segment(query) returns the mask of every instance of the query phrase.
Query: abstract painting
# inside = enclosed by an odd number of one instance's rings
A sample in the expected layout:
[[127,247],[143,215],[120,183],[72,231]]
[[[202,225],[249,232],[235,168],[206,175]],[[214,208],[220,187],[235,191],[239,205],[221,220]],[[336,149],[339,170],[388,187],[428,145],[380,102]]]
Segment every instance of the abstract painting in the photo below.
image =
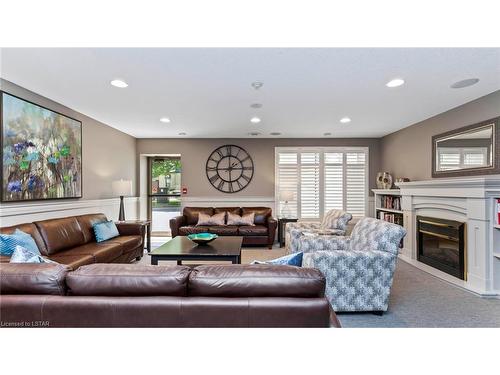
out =
[[1,143],[2,157],[2,202],[73,198],[82,198],[82,126],[81,122],[4,92],[1,99],[1,131],[2,139]]

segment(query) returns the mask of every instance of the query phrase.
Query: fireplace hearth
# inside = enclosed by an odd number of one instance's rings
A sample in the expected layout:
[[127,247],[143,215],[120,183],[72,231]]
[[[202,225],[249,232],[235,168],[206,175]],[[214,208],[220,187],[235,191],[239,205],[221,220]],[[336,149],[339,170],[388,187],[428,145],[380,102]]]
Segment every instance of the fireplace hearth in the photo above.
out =
[[417,216],[417,259],[421,262],[454,276],[462,280],[466,280],[466,260],[465,237],[465,223],[456,221],[424,216]]

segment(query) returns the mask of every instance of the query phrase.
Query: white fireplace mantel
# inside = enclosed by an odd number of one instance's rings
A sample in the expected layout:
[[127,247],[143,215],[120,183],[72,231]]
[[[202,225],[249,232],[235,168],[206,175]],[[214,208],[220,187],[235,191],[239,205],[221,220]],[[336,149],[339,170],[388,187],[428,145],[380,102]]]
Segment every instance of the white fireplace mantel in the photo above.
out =
[[[422,181],[405,182],[396,184],[400,189],[402,200],[401,204],[403,212],[404,223],[407,233],[401,255],[402,259],[407,261],[421,269],[447,281],[483,296],[500,296],[500,229],[497,224],[496,198],[500,198],[500,175],[493,176],[437,179]],[[417,257],[416,228],[416,218],[419,215],[466,222],[467,280],[461,280],[418,261]]]

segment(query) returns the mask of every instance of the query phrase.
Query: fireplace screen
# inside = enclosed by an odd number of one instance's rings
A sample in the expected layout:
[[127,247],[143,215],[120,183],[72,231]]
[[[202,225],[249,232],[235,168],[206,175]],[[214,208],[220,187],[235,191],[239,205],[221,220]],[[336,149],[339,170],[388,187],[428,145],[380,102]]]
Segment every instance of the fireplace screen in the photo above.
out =
[[417,230],[418,260],[442,271],[464,280],[466,275],[465,264],[465,243],[464,232],[465,224],[460,222],[421,216],[417,216]]

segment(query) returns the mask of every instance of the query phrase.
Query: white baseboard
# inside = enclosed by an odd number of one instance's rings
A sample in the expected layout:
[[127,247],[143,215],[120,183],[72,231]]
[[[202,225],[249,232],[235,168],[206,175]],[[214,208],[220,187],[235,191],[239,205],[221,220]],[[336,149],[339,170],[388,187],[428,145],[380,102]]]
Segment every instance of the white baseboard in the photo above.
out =
[[[0,227],[3,227],[36,221],[55,218],[93,213],[103,213],[111,220],[117,220],[119,211],[119,198],[111,198],[109,199],[87,200],[62,201],[46,201],[2,204],[0,208]],[[125,214],[127,219],[134,219],[138,218],[139,208],[139,199],[135,197],[124,198]]]

